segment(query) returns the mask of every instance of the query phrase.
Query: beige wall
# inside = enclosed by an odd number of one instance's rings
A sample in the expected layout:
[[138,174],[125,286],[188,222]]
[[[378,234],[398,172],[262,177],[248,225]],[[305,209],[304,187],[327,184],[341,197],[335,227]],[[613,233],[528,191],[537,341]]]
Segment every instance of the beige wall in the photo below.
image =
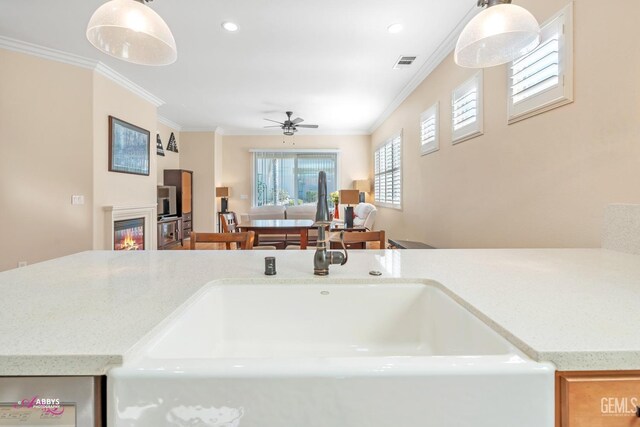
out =
[[[32,263],[89,249],[92,243],[92,114],[91,107],[92,71],[0,49],[0,132],[1,138],[0,163],[0,223],[4,224],[3,243],[0,247],[0,271],[16,267],[19,260]],[[85,195],[85,205],[71,205],[71,195]]]
[[[389,237],[423,241],[438,247],[598,247],[604,210],[607,204],[617,202],[639,203],[640,199],[640,86],[638,78],[640,55],[635,17],[640,15],[640,3],[634,0],[622,0],[613,7],[606,7],[594,0],[576,0],[574,6],[575,66],[575,102],[520,122],[507,126],[506,111],[506,66],[484,70],[484,136],[452,146],[450,140],[450,91],[475,72],[455,66],[450,55],[372,135],[372,149],[398,129],[404,129],[403,178],[403,211],[380,208],[376,226],[386,229]],[[420,157],[418,140],[419,114],[436,101],[440,101],[440,151]],[[568,3],[549,0],[522,0],[517,3],[528,9],[542,22]]]
[[[230,187],[231,196],[229,202],[229,209],[237,213],[247,212],[251,208],[252,198],[252,157],[251,149],[339,149],[339,176],[341,188],[352,188],[354,180],[367,178],[369,175],[371,156],[369,136],[294,136],[295,145],[294,147],[288,138],[283,145],[283,136],[275,136],[224,136],[222,146],[222,167],[221,182],[216,184]],[[241,195],[247,195],[249,199],[243,200],[239,199]]]
[[[166,149],[168,144],[171,133],[174,133],[178,147],[179,152],[181,147],[180,140],[180,134],[177,130],[158,122],[157,127],[157,132],[152,134],[152,155],[156,156],[157,164],[157,184],[162,185],[164,181],[164,169],[178,169],[180,166],[180,153],[171,152]],[[156,134],[160,135],[161,140],[163,147],[165,156],[159,156],[156,154]]]
[[216,134],[212,132],[181,132],[181,142],[178,147],[180,152],[180,168],[193,171],[193,230],[197,232],[216,232],[215,187],[215,148]]
[[[105,231],[105,223],[106,219],[104,207],[114,205],[129,205],[156,204],[156,190],[157,180],[155,146],[155,131],[157,127],[156,107],[143,99],[103,76],[96,73],[93,80],[93,162],[94,218],[93,245],[94,249],[110,249],[111,243]],[[108,172],[108,138],[109,128],[108,119],[110,115],[150,131],[151,136],[150,147],[150,175],[146,176],[112,172]],[[151,230],[156,230],[154,224]]]

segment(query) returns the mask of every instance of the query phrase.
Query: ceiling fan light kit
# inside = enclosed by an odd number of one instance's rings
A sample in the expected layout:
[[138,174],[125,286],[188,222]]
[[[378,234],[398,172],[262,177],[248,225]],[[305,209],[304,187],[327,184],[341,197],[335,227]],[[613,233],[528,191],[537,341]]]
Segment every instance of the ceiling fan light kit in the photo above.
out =
[[540,27],[534,16],[527,10],[519,6],[511,4],[511,0],[478,0],[478,7],[488,7],[470,21],[463,30],[457,42],[454,57],[456,64],[470,68],[482,68],[495,66],[510,62],[536,48],[540,42]]
[[278,123],[278,125],[265,126],[265,128],[273,128],[278,127],[283,130],[284,135],[288,136],[292,136],[298,131],[298,127],[303,128],[318,128],[318,125],[304,124],[306,125],[300,124],[305,120],[299,117],[298,118],[291,120],[293,113],[292,111],[286,111],[287,118],[284,122],[280,122],[275,120],[265,118],[263,119],[271,122]]
[[158,66],[173,64],[177,59],[177,50],[175,40],[167,24],[157,13],[144,3],[153,0],[110,0],[98,8],[92,16],[87,27],[86,36],[90,43],[102,52],[119,59],[136,64]]

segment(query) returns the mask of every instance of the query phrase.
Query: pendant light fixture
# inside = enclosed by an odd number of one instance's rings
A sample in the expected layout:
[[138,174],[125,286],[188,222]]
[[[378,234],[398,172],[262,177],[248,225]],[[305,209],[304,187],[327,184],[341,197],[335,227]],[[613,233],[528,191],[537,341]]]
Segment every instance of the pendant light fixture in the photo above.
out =
[[527,10],[519,6],[511,4],[511,0],[478,0],[478,7],[488,7],[472,19],[463,30],[457,42],[454,57],[455,63],[463,67],[476,68],[491,67],[509,62],[535,49],[540,42],[540,27],[534,16]]
[[177,52],[175,40],[169,28],[163,19],[145,3],[153,0],[110,0],[95,11],[88,24],[86,34],[89,41],[94,47],[107,54],[122,60],[142,65],[151,65],[155,66],[168,65],[176,61],[177,57]]

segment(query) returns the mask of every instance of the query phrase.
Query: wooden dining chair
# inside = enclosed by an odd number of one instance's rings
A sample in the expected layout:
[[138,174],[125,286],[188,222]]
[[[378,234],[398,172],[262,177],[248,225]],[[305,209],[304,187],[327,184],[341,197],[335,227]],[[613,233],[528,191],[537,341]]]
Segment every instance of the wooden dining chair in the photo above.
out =
[[236,214],[233,212],[226,213],[219,213],[219,220],[222,226],[222,231],[225,233],[233,233],[238,231],[237,226],[238,224]]
[[[370,231],[362,232],[358,231],[344,232],[344,238],[345,246],[349,249],[354,249],[358,248],[367,249],[386,249],[386,238],[384,229],[379,231]],[[338,243],[335,246],[339,245],[339,236],[336,234],[331,243]],[[375,243],[379,243],[379,247],[374,247],[378,245],[369,245],[369,243]]]
[[[239,231],[237,226],[238,226],[236,214],[233,212],[229,212],[227,213],[220,213],[219,216],[220,223],[222,224],[222,229],[224,233],[236,233]],[[274,245],[269,244],[265,245],[263,244],[261,245],[252,247],[252,249],[261,250],[275,250],[278,248]],[[252,230],[251,233],[255,233]]]
[[224,244],[225,249],[230,250],[233,242],[237,248],[244,250],[249,250],[253,249],[254,234],[253,230],[248,232],[224,233],[191,232],[190,241],[190,249],[195,251],[197,243],[217,243]]

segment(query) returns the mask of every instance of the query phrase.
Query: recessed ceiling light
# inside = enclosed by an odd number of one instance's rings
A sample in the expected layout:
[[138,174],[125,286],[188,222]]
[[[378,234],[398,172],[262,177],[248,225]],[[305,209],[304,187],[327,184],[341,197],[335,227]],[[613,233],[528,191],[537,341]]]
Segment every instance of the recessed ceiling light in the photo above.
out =
[[239,27],[238,25],[232,22],[224,22],[223,21],[222,26],[225,30],[230,32],[234,32],[238,31]]
[[392,34],[395,34],[401,32],[403,29],[403,25],[399,23],[396,23],[392,24],[387,27],[387,31]]

